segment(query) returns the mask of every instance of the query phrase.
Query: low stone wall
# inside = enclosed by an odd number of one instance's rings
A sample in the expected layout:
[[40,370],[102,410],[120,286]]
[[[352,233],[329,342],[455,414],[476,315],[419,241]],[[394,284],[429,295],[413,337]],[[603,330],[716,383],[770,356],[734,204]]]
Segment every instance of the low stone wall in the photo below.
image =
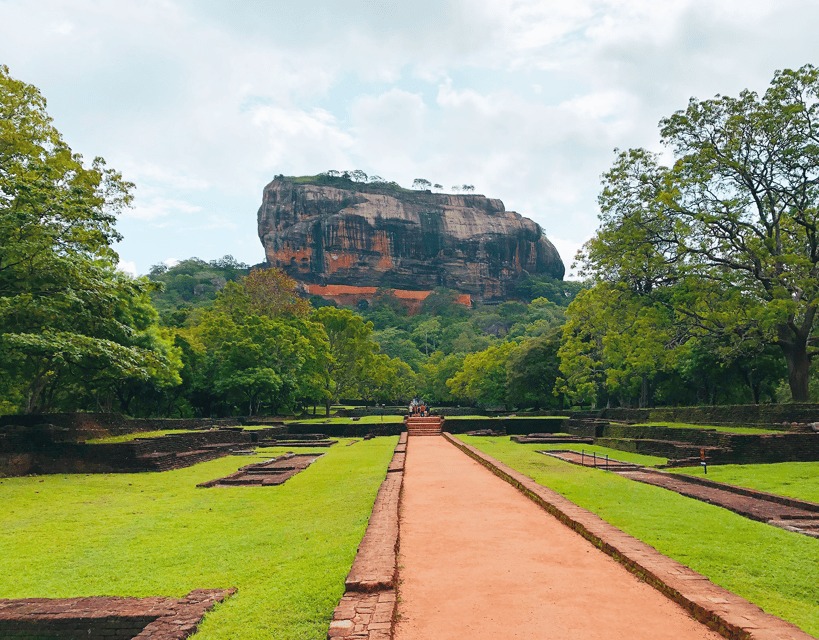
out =
[[531,433],[553,433],[564,432],[564,426],[565,420],[548,418],[526,417],[499,417],[495,418],[454,418],[445,420],[443,430],[453,433],[466,433],[470,431],[485,429],[490,429],[494,431],[501,431],[509,435],[527,435]]
[[729,464],[733,463],[752,464],[819,460],[819,434],[807,433],[736,434],[697,429],[653,427],[641,427],[618,425],[608,425],[597,428],[601,432],[595,439],[596,444],[614,449],[675,459],[698,456],[700,448],[707,448],[707,460],[713,464]]
[[362,640],[391,640],[397,603],[397,561],[399,537],[399,506],[403,479],[408,433],[402,432],[382,484],[376,497],[368,525],[345,583],[345,592],[335,610],[327,632],[328,640],[339,638],[354,638]]
[[37,441],[54,441],[77,442],[89,439],[163,430],[208,430],[216,427],[239,426],[244,422],[244,418],[224,418],[220,419],[202,418],[180,419],[128,419],[117,413],[55,413],[49,414],[13,415],[0,416],[0,451],[4,450],[1,440],[14,440],[27,439]]
[[613,408],[583,412],[573,412],[571,417],[598,417],[610,420],[633,422],[676,422],[719,426],[724,425],[760,427],[788,430],[786,423],[811,423],[819,421],[819,404],[809,403],[741,405],[680,407],[666,407],[639,409]]
[[283,427],[246,431],[240,428],[226,428],[167,435],[162,437],[138,438],[129,442],[108,444],[91,444],[64,442],[54,442],[33,451],[0,453],[0,477],[33,474],[76,473],[111,473],[161,471],[185,467],[229,454],[232,449],[248,448],[258,441],[271,439],[283,433]]
[[195,633],[202,618],[214,605],[235,593],[236,589],[196,589],[182,599],[159,597],[136,598],[120,597],[91,597],[54,599],[38,598],[15,600],[0,600],[0,636],[5,640],[149,640],[182,640]]
[[363,437],[367,435],[380,436],[388,436],[399,435],[407,429],[402,422],[366,423],[351,420],[349,423],[305,423],[295,422],[287,424],[288,434],[322,433],[330,437]]

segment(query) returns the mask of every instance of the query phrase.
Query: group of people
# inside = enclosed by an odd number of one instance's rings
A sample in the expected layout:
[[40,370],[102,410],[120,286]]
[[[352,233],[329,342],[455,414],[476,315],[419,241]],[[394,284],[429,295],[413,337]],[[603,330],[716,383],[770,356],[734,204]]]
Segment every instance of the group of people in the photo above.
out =
[[414,397],[409,406],[409,416],[415,416],[426,417],[430,415],[428,406],[423,400],[419,400]]

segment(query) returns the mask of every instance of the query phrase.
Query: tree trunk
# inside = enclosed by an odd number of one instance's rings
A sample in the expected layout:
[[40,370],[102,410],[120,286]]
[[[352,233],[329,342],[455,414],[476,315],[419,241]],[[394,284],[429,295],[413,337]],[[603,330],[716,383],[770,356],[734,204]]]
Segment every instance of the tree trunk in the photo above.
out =
[[810,319],[803,321],[803,325],[807,325],[807,332],[793,323],[778,325],[777,330],[779,339],[778,343],[785,356],[788,374],[788,380],[791,391],[793,402],[809,402],[809,385],[810,357],[807,352],[807,338],[810,332],[813,314],[811,314]]
[[803,344],[801,349],[792,347],[783,349],[786,361],[788,374],[788,380],[792,395],[792,402],[809,402],[809,379],[810,359]]
[[648,384],[647,375],[642,375],[641,393],[639,403],[639,408],[646,408],[648,405]]

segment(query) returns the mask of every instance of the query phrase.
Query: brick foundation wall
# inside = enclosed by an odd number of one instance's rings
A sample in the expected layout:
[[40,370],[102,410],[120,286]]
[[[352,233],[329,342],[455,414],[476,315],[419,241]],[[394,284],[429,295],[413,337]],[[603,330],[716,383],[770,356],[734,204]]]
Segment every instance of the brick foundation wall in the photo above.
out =
[[0,638],[7,640],[133,640],[182,640],[193,634],[205,613],[218,603],[234,593],[236,589],[196,589],[181,599],[158,597],[136,598],[114,597],[93,597],[54,599],[38,598],[15,600],[0,600]]
[[783,423],[810,423],[819,421],[819,404],[806,403],[787,404],[679,407],[667,407],[638,409],[614,408],[583,412],[572,412],[572,417],[599,417],[611,420],[633,422],[677,422],[693,424],[710,424],[716,426],[726,425],[741,426],[760,426],[773,429],[779,428],[788,429]]
[[819,434],[802,433],[748,434],[734,434],[694,429],[680,429],[656,427],[633,427],[617,425],[608,425],[597,428],[601,433],[595,440],[595,444],[619,450],[678,459],[683,457],[698,456],[700,447],[716,447],[707,451],[708,461],[715,464],[743,463],[747,464],[770,463],[797,461],[819,461]]
[[229,454],[231,449],[248,448],[256,441],[270,438],[283,432],[281,428],[275,428],[245,431],[240,428],[225,428],[169,435],[160,437],[137,439],[129,442],[110,444],[91,444],[64,442],[50,443],[38,450],[21,453],[11,452],[0,454],[0,476],[66,473],[109,473],[161,471],[185,467]]
[[444,430],[453,433],[463,433],[483,429],[490,429],[494,431],[503,431],[508,435],[527,435],[531,433],[559,433],[568,432],[563,428],[567,420],[512,417],[508,418],[491,418],[479,419],[461,418],[446,420],[444,426]]
[[302,423],[294,422],[287,425],[288,434],[322,433],[330,437],[363,437],[369,434],[376,436],[386,436],[399,435],[406,429],[401,422],[367,423],[361,423],[354,420],[348,423]]
[[0,451],[8,451],[12,448],[19,450],[21,446],[40,448],[44,442],[80,442],[89,439],[163,430],[207,430],[219,427],[240,426],[244,420],[240,418],[208,419],[203,418],[191,419],[128,419],[117,413],[56,413],[52,414],[0,416]]

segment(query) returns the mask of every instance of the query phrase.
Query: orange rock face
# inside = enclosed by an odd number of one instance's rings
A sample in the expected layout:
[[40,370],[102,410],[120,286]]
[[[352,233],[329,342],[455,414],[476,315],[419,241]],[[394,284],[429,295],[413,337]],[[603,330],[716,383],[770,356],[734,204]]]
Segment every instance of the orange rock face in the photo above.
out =
[[[360,287],[345,285],[320,285],[304,284],[304,292],[310,295],[319,295],[323,298],[333,300],[340,305],[347,306],[355,306],[363,300],[371,304],[379,289],[375,287]],[[410,290],[390,289],[389,294],[401,302],[408,311],[408,315],[414,315],[420,312],[423,301],[433,292],[429,290],[420,290],[416,291]],[[470,294],[462,294],[455,299],[456,303],[471,307],[472,303]]]
[[447,195],[358,184],[343,179],[327,180],[328,184],[295,183],[287,179],[277,179],[266,186],[258,218],[259,236],[264,246],[268,263],[283,270],[296,280],[312,287],[334,285],[364,288],[388,287],[405,291],[428,291],[444,286],[483,300],[501,299],[508,296],[516,283],[528,273],[563,278],[564,266],[556,250],[536,223],[514,212],[506,212],[502,202],[477,195]]

